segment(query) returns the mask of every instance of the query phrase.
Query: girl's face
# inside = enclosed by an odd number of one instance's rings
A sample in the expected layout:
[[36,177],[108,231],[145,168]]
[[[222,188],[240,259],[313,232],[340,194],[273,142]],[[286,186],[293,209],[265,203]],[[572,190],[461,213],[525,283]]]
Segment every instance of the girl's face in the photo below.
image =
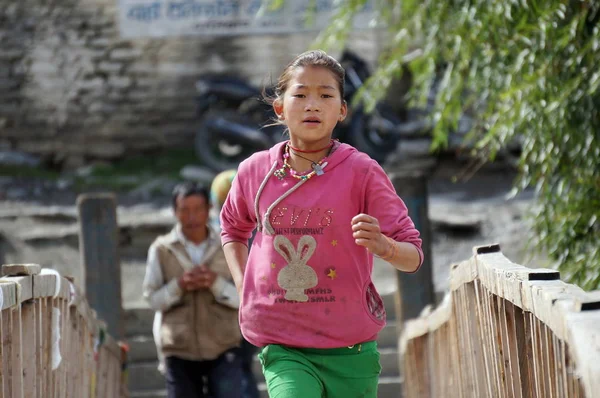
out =
[[338,84],[333,74],[327,68],[310,66],[295,68],[282,99],[275,101],[274,106],[275,111],[288,127],[290,132],[290,138],[294,146],[308,146],[327,145],[331,138],[333,130],[338,122],[345,118],[347,111],[347,106],[340,94]]

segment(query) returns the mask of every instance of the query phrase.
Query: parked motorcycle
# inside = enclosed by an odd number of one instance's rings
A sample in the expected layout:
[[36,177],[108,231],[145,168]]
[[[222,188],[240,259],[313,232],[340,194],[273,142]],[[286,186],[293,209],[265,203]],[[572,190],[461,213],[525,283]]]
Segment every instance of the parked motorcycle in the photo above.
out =
[[346,71],[345,90],[345,98],[348,104],[348,116],[343,123],[339,124],[334,132],[341,141],[349,143],[379,162],[383,162],[390,153],[395,151],[403,134],[413,134],[412,130],[402,131],[403,122],[389,105],[384,102],[378,102],[375,108],[371,113],[367,113],[361,104],[353,108],[352,99],[370,75],[370,71],[366,62],[352,52],[344,50],[340,62]]
[[216,172],[237,168],[239,163],[255,152],[269,148],[276,142],[285,140],[284,127],[276,125],[270,125],[269,121],[274,119],[275,115],[272,107],[261,99],[262,93],[256,88],[240,78],[227,76],[203,77],[195,84],[198,92],[197,101],[197,112],[201,119],[201,123],[195,138],[195,148],[197,156],[201,159],[204,164]]
[[[226,169],[237,168],[240,162],[255,152],[269,148],[276,143],[287,139],[283,126],[270,123],[276,118],[272,107],[263,100],[261,91],[238,77],[220,76],[207,76],[197,81],[197,110],[202,122],[196,135],[195,148],[198,156],[206,166],[218,172]],[[403,130],[402,122],[389,107],[380,102],[372,113],[367,114],[361,106],[355,108],[349,107],[349,114],[345,121],[337,125],[333,135],[341,141],[349,143],[381,163],[391,151],[395,150],[402,134],[413,134],[414,130]],[[346,71],[345,98],[350,106],[353,95],[358,91],[370,74],[367,64],[359,57],[349,51],[345,51],[340,60]],[[274,88],[270,87],[267,94],[272,94]]]

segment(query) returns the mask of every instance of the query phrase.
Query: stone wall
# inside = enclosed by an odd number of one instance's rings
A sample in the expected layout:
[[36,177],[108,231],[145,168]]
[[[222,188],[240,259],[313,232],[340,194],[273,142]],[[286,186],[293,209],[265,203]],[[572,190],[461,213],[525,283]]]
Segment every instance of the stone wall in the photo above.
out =
[[[131,154],[163,148],[191,145],[197,123],[194,104],[194,81],[201,75],[207,73],[232,73],[249,79],[255,84],[263,84],[276,79],[284,65],[296,54],[305,50],[315,34],[233,37],[177,37],[173,38],[124,40],[120,38],[117,22],[117,0],[0,0],[0,147],[23,151],[40,156],[49,163],[68,168],[78,166],[95,159],[112,160]],[[374,61],[379,50],[375,32],[363,32],[350,39],[351,46],[370,62]]]

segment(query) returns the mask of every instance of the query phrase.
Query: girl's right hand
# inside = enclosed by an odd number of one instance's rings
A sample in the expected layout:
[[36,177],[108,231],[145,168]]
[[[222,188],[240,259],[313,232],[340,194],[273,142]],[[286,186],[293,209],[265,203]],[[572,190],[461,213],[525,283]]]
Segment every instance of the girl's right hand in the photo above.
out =
[[357,245],[365,247],[370,252],[375,255],[380,256],[388,250],[390,244],[382,233],[377,218],[371,216],[366,214],[359,214],[352,219],[351,224],[354,238]]

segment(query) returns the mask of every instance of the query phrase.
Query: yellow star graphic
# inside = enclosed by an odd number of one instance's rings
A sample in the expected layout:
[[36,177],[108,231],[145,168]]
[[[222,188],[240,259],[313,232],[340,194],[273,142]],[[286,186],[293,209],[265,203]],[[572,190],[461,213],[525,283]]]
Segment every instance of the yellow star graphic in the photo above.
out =
[[338,242],[337,240],[334,240],[331,242],[332,246],[335,246],[333,247],[337,246]]
[[271,263],[271,268],[274,269],[276,268],[276,264],[275,263]]
[[329,273],[326,275],[332,279],[335,279],[337,276],[336,270],[332,269],[330,269]]

